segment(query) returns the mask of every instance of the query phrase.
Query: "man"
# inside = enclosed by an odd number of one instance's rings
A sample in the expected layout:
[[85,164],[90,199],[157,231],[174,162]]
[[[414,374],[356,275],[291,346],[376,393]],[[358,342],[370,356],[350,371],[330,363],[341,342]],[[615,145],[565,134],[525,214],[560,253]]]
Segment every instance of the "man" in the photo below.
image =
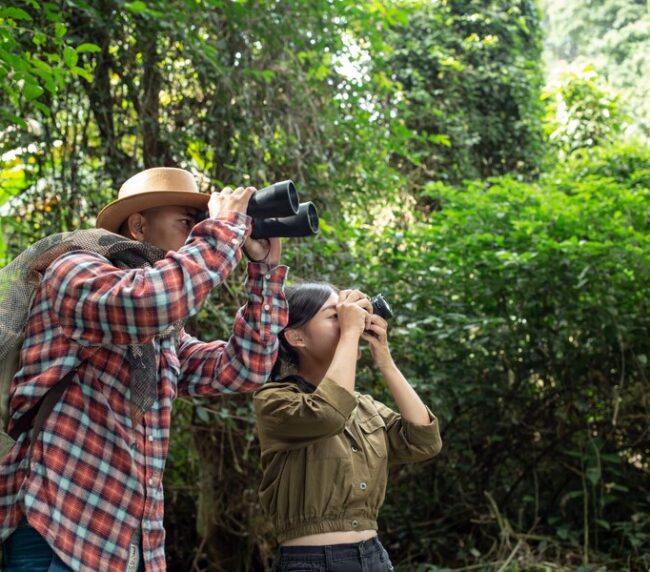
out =
[[[175,397],[253,391],[266,381],[277,355],[277,335],[287,323],[287,308],[283,290],[287,268],[280,265],[280,240],[258,241],[250,240],[251,220],[245,213],[254,188],[225,189],[208,197],[199,192],[192,174],[181,169],[153,168],[135,175],[121,187],[117,200],[105,207],[97,217],[97,226],[141,243],[144,254],[139,264],[112,261],[96,252],[75,250],[62,255],[46,269],[32,305],[21,355],[21,366],[12,383],[10,407],[12,421],[36,406],[40,398],[71,370],[74,376],[31,444],[29,431],[22,434],[9,454],[0,461],[0,537],[5,543],[5,570],[154,571],[165,570],[162,475],[168,450],[171,404]],[[227,278],[240,259],[242,247],[250,258],[247,281],[248,303],[237,313],[231,340],[204,343],[186,334],[182,322],[196,313],[212,289]],[[210,217],[195,225],[195,216],[207,207]]]

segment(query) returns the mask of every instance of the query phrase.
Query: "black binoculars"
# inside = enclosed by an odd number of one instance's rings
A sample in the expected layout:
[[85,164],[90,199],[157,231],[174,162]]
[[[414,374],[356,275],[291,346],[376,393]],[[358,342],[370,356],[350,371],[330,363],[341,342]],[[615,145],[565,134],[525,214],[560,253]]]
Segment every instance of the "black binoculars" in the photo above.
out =
[[384,319],[387,320],[393,317],[393,313],[388,303],[382,295],[383,294],[378,294],[370,299],[374,314],[378,315]]
[[[294,183],[290,179],[266,187],[255,192],[250,199],[247,210],[247,214],[252,217],[252,231],[251,238],[255,239],[277,237],[305,237],[317,234],[319,229],[319,219],[315,205],[311,202],[300,203]],[[197,222],[208,217],[205,211],[197,217]]]

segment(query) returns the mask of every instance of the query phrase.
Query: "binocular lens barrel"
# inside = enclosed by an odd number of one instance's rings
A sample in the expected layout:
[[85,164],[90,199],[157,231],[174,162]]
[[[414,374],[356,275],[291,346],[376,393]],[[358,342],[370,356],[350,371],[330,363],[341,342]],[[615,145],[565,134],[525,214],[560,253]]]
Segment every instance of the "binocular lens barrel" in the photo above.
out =
[[255,192],[251,198],[248,205],[247,214],[253,218],[266,217],[286,217],[298,214],[299,208],[299,198],[294,183],[290,180],[286,180],[266,187]]
[[[319,220],[316,208],[312,202],[300,203],[297,191],[294,184],[290,179],[269,186],[255,192],[250,199],[247,210],[247,214],[252,217],[252,238],[291,237],[303,237],[317,234],[319,229]],[[208,211],[199,213],[196,217],[197,223],[208,217]]]
[[254,239],[276,237],[302,237],[311,236],[317,234],[319,229],[319,220],[317,210],[315,206],[312,202],[300,203],[297,214],[292,216],[277,218],[253,218],[251,237]]

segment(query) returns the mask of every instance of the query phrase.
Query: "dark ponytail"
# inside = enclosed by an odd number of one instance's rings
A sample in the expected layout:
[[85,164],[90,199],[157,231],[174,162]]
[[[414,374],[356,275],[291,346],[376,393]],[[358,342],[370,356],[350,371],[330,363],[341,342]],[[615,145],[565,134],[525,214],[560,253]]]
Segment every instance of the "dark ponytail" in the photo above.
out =
[[[326,282],[307,282],[305,283],[293,284],[285,289],[285,293],[289,310],[289,318],[286,328],[296,328],[304,325],[312,319],[327,301],[333,293],[338,293],[338,289]],[[298,354],[286,341],[283,330],[279,335],[279,349],[278,356],[271,373],[271,380],[278,380],[286,374],[286,370],[298,365]]]

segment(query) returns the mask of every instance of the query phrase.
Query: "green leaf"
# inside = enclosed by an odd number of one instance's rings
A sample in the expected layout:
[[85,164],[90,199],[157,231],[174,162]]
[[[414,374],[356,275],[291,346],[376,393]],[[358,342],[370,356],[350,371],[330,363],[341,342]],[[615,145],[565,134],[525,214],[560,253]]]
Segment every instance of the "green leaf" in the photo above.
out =
[[594,487],[600,480],[601,476],[601,472],[599,468],[597,467],[592,467],[588,469],[587,468],[586,475],[587,477]]
[[72,68],[76,65],[78,60],[78,56],[77,52],[72,47],[66,46],[63,52],[64,60],[68,67]]
[[147,11],[147,6],[144,1],[136,0],[136,1],[125,4],[126,9],[133,13],[139,14]]
[[4,117],[11,122],[16,124],[20,126],[21,128],[25,129],[27,128],[27,124],[24,119],[6,110],[7,109],[0,108],[0,115]]
[[63,24],[61,22],[57,22],[55,25],[55,35],[57,38],[61,38],[65,35],[67,31],[67,27]]
[[197,406],[195,410],[198,418],[205,423],[208,423],[210,420],[210,416],[209,412],[205,407],[201,406]]
[[30,101],[38,97],[44,93],[44,89],[40,85],[36,84],[27,84],[24,89],[23,92],[27,100]]
[[48,107],[44,104],[36,100],[34,100],[33,102],[32,100],[32,105],[37,109],[42,112],[45,116],[49,117],[51,114],[50,108]]
[[610,525],[607,521],[600,519],[596,519],[595,521],[598,525],[607,530],[610,530]]
[[31,21],[32,17],[28,13],[23,10],[19,8],[11,7],[0,10],[0,18],[10,18],[16,20],[24,20]]
[[76,52],[78,53],[95,52],[99,52],[101,51],[101,47],[95,44],[89,43],[83,43],[76,47]]
[[85,69],[77,66],[73,66],[72,69],[73,74],[82,78],[89,82],[93,82],[94,80],[94,74]]

